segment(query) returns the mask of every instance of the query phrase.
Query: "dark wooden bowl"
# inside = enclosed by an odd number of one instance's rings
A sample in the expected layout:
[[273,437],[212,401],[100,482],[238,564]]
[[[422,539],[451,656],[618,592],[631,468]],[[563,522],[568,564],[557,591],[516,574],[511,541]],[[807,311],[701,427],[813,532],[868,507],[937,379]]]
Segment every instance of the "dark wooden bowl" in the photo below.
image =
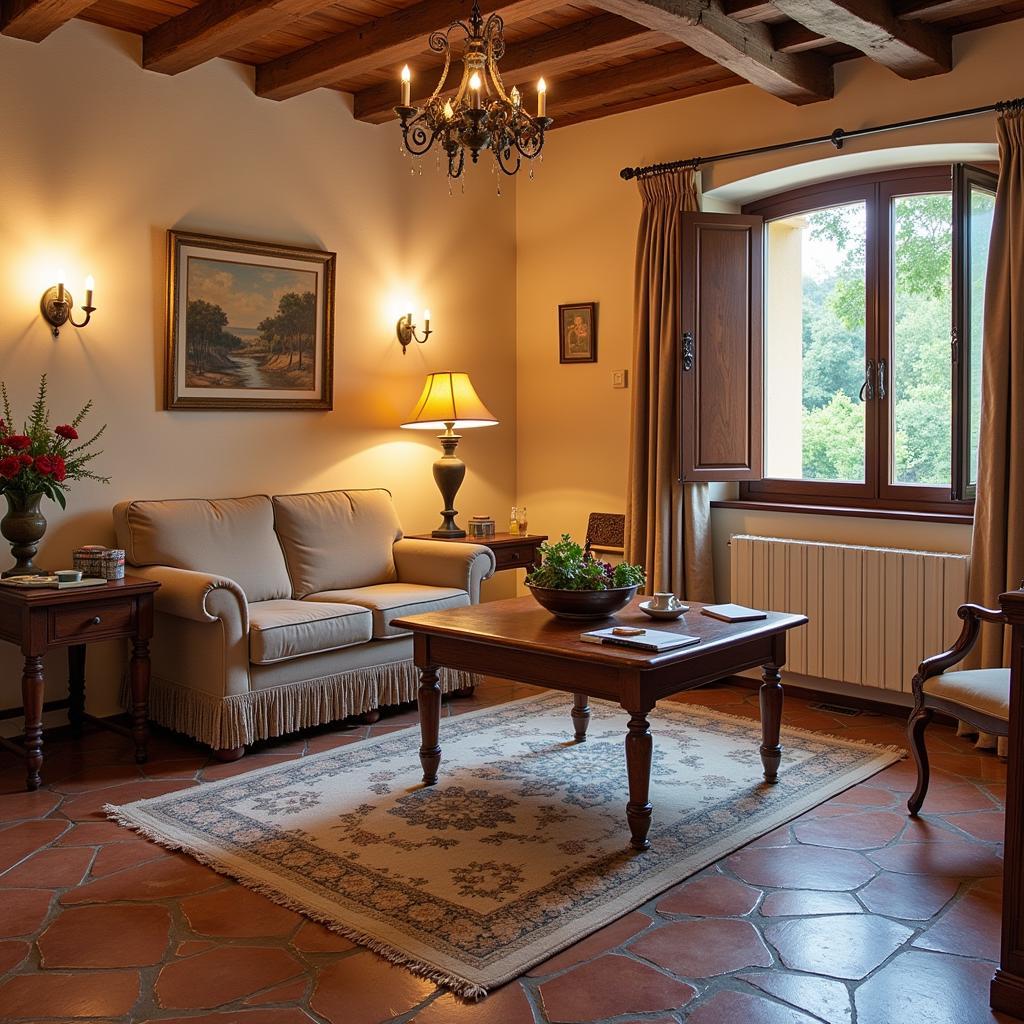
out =
[[599,591],[583,591],[543,588],[527,584],[531,593],[538,603],[558,618],[572,620],[593,620],[607,618],[628,604],[637,593],[638,586],[621,587]]

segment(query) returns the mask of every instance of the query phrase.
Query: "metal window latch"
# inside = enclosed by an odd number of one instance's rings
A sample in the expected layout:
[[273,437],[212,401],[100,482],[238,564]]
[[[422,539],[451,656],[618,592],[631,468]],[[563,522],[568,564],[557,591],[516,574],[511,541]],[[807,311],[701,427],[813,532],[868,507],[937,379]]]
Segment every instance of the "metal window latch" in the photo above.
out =
[[954,326],[951,330],[951,352],[952,362],[955,367],[959,362],[959,340],[957,328]]
[[877,381],[877,387],[879,400],[885,400],[887,396],[886,387],[886,360],[880,360],[878,364]]
[[684,372],[688,372],[693,369],[695,354],[694,338],[692,332],[687,331],[682,334],[682,368]]
[[866,364],[865,374],[865,378],[860,389],[859,396],[861,402],[873,400],[874,396],[874,364],[873,360],[868,360]]

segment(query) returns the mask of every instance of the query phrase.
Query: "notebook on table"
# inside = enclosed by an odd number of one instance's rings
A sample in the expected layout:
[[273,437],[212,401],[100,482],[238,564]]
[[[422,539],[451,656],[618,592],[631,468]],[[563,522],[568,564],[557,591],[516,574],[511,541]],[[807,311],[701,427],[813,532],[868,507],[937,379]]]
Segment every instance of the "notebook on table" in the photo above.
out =
[[584,642],[624,647],[648,652],[659,653],[699,643],[701,637],[658,630],[646,629],[640,630],[634,635],[615,634],[615,627],[581,633],[580,638]]
[[730,623],[763,619],[767,618],[767,612],[733,603],[724,603],[715,605],[707,605],[700,610],[702,614]]

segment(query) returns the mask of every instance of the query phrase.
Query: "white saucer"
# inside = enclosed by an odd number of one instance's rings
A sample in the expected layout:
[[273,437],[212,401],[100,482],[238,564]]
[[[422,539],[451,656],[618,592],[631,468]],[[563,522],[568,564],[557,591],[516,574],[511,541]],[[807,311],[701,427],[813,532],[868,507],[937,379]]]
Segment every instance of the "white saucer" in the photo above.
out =
[[649,601],[643,601],[638,606],[640,610],[651,618],[663,620],[672,620],[677,619],[689,610],[689,605],[681,604],[675,608],[671,609],[657,609],[650,607]]

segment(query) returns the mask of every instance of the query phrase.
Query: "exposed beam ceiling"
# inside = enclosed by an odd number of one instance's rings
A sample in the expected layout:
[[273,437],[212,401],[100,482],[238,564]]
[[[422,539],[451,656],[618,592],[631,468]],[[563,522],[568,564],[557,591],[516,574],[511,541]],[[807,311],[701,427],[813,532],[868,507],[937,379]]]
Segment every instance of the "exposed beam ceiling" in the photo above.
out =
[[92,4],[93,0],[3,0],[0,10],[0,32],[6,35],[34,42],[40,42],[61,25],[74,18]]
[[[425,0],[413,6],[379,18],[351,31],[332,36],[257,67],[256,91],[260,96],[279,100],[289,98],[319,87],[336,84],[339,80],[401,62],[426,48],[426,41],[431,33],[445,27],[453,20],[468,18],[472,5],[468,0]],[[493,11],[499,11],[509,20],[529,17],[545,10],[550,4],[540,0],[481,0],[480,7],[485,17]]]
[[555,118],[560,109],[574,109],[593,103],[610,104],[656,86],[665,90],[701,79],[712,79],[730,74],[708,58],[692,50],[684,50],[667,53],[628,64],[556,82],[549,94],[548,111]]
[[[507,87],[528,81],[536,75],[544,74],[549,79],[561,73],[657,46],[661,38],[643,26],[611,14],[604,14],[509,45],[500,63],[500,70]],[[395,118],[394,108],[398,95],[398,78],[355,93],[354,110],[356,118],[373,123],[381,123]],[[444,66],[438,64],[418,71],[413,79],[412,102],[418,106],[429,98]],[[453,88],[445,91],[445,97],[455,92]],[[457,87],[457,73],[453,76]]]
[[887,0],[773,0],[774,6],[790,18],[814,32],[851,46],[905,78],[915,79],[948,72],[952,66],[952,46],[950,34],[942,29],[918,22],[902,21],[894,15]]
[[833,95],[833,78],[830,64],[817,54],[786,54],[775,49],[769,27],[758,23],[740,23],[727,16],[715,0],[593,0],[595,6],[638,22],[684,43],[761,88],[792,103],[801,104],[829,98]]
[[145,33],[143,39],[143,66],[149,70],[172,74],[177,74],[253,41],[270,32],[283,27],[296,18],[313,12],[323,6],[323,0],[206,0]]

